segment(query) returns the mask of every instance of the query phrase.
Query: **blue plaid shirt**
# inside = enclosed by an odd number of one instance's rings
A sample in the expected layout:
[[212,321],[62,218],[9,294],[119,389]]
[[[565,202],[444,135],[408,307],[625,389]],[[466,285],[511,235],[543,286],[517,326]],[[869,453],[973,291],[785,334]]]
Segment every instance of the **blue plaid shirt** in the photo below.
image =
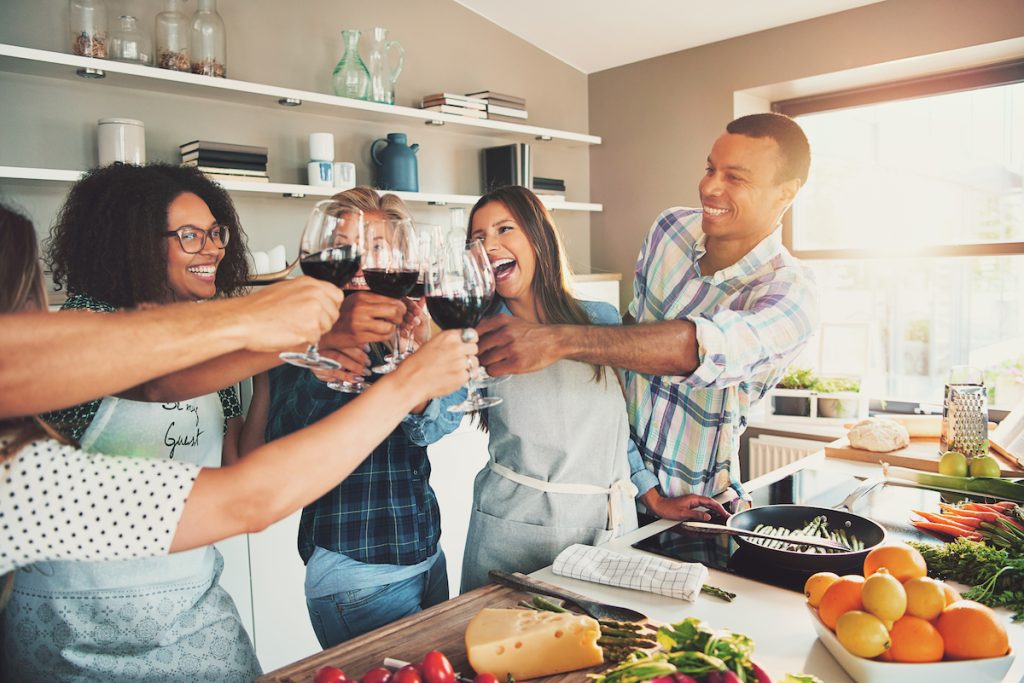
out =
[[[430,402],[422,415],[410,415],[339,485],[303,510],[298,533],[298,549],[304,563],[308,563],[316,546],[343,554],[361,563],[412,565],[425,561],[436,552],[440,534],[440,514],[435,495],[429,484],[430,468],[426,446],[458,428],[463,414],[447,412],[447,407],[465,399],[465,389]],[[327,416],[357,396],[330,390],[307,370],[283,364],[270,371],[270,407],[266,435],[268,441],[290,434]]]

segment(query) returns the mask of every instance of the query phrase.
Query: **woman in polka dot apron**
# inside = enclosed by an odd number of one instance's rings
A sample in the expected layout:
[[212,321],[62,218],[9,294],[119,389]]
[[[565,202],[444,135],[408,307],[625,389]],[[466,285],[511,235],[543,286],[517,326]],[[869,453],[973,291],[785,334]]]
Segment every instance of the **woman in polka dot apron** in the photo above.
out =
[[[211,545],[165,557],[100,563],[41,562],[17,572],[13,595],[4,616],[4,678],[124,681],[141,679],[251,681],[261,670],[231,597],[217,584],[224,560]],[[53,233],[51,251],[55,280],[68,286],[70,296],[64,307],[108,312],[150,302],[197,301],[240,290],[247,276],[243,239],[233,207],[226,193],[193,169],[157,165],[144,167],[114,165],[93,171],[73,187]],[[47,416],[51,423],[90,452],[179,461],[209,468],[221,466],[226,419],[241,414],[233,389],[182,401],[150,403],[123,396],[111,396]],[[120,492],[116,490],[91,492],[91,505],[111,505]],[[131,534],[136,524],[129,522],[127,528],[103,530],[112,535]],[[140,487],[154,486],[156,482],[142,481]]]

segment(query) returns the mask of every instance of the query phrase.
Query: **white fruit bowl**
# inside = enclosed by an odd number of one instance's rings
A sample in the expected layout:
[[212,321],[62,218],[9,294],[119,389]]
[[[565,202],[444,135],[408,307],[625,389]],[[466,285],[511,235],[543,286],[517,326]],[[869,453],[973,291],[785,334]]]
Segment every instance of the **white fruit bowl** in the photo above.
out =
[[819,618],[816,610],[808,605],[812,623],[819,638],[832,655],[852,678],[859,683],[997,683],[1003,680],[1014,659],[1013,650],[1003,657],[958,661],[944,661],[932,663],[899,663],[878,661],[853,655],[839,642],[836,636]]

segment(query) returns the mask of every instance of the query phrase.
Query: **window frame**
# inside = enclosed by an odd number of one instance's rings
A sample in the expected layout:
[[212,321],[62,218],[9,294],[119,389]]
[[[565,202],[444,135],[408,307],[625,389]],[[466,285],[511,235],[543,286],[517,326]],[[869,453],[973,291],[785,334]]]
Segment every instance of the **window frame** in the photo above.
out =
[[[771,111],[794,117],[804,114],[850,108],[870,104],[931,96],[1024,82],[1024,58],[995,64],[885,83],[859,88],[775,101],[771,103]],[[884,258],[993,256],[1024,255],[1024,242],[968,243],[894,250],[890,247],[885,249],[817,249],[799,250],[794,247],[792,209],[784,214],[782,222],[782,240],[786,248],[797,258],[814,260]]]

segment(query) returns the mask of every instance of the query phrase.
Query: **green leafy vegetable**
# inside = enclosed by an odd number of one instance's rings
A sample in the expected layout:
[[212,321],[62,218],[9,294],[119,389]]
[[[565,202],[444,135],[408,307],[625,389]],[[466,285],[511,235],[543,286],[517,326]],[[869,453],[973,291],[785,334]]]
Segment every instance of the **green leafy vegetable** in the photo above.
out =
[[807,674],[787,674],[784,678],[779,681],[779,683],[824,683],[818,677]]
[[1024,556],[1013,557],[1006,550],[964,538],[942,545],[913,542],[908,543],[921,552],[928,566],[929,575],[941,579],[949,579],[972,586],[962,597],[993,607],[1004,607],[1014,611],[1013,622],[1024,621]]

